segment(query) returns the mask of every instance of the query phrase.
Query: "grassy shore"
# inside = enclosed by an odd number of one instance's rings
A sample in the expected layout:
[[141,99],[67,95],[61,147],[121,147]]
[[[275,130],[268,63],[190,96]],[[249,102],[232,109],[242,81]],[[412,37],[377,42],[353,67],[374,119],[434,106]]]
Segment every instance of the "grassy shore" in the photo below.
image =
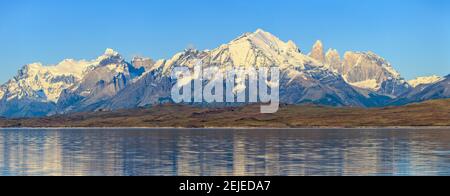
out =
[[146,109],[125,110],[110,112],[80,113],[70,115],[25,119],[0,119],[0,127],[155,127],[174,127],[197,128],[223,127],[260,128],[268,127],[275,128],[342,127],[348,128],[357,127],[401,127],[450,126],[450,99],[445,100],[438,100],[398,107],[376,108],[369,109],[344,107],[340,108],[317,106],[282,105],[278,113],[272,114],[261,114],[259,105],[231,108],[215,108],[215,109],[181,105],[171,105],[157,106]]

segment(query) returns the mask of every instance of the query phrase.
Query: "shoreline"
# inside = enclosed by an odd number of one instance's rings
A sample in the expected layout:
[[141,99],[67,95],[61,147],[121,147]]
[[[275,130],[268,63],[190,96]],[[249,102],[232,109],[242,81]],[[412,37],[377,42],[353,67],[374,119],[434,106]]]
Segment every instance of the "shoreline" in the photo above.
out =
[[420,129],[431,130],[450,130],[450,126],[388,126],[384,126],[376,127],[371,126],[367,127],[299,127],[297,128],[293,127],[289,128],[275,127],[264,127],[260,128],[256,127],[211,127],[199,128],[177,127],[0,127],[0,130],[26,130],[24,129],[33,130],[79,130],[83,129],[88,130],[122,130],[126,129],[133,130],[300,130],[298,131],[307,130],[381,130],[389,130],[393,129],[400,130],[416,130]]
[[393,107],[372,109],[350,108],[337,108],[313,106],[296,105],[281,107],[279,112],[272,114],[261,114],[258,106],[252,105],[235,108],[223,108],[217,109],[192,107],[181,105],[171,105],[142,109],[134,109],[108,112],[76,113],[70,115],[35,118],[13,119],[0,119],[0,127],[16,129],[44,128],[99,129],[212,129],[319,129],[450,129],[450,99],[446,99],[399,107]]

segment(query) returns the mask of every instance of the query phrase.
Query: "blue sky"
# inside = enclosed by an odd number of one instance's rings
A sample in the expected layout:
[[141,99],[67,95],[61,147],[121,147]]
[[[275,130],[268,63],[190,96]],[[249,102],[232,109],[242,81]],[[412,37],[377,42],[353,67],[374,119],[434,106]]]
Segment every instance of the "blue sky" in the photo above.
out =
[[303,51],[308,52],[314,42],[318,39],[322,40],[326,47],[336,48],[342,53],[349,50],[362,51],[374,51],[387,59],[408,79],[418,76],[436,74],[441,76],[450,74],[450,2],[446,0],[285,0],[166,0],[39,0],[0,1],[0,69],[0,83],[4,82],[13,76],[22,65],[34,62],[41,62],[45,64],[54,64],[66,58],[91,59],[102,54],[107,47],[114,48],[128,59],[135,55],[149,56],[155,59],[168,58],[187,47],[194,46],[199,49],[211,49],[228,42],[245,32],[254,32],[258,27],[270,32],[284,40],[293,39]]

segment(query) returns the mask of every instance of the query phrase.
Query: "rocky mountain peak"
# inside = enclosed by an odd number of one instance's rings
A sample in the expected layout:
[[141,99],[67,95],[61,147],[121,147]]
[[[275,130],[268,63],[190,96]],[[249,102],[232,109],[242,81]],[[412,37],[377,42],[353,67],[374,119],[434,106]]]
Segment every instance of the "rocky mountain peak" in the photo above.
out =
[[122,57],[119,53],[112,49],[108,48],[109,49],[106,49],[104,54],[100,56],[97,60],[99,62],[99,66],[105,66],[115,64],[122,64],[124,63],[124,59]]
[[104,53],[104,56],[117,56],[120,54],[118,52],[113,49],[109,48],[107,48]]
[[311,51],[310,57],[311,57],[316,60],[322,63],[324,63],[326,62],[325,57],[324,48],[322,42],[319,40],[317,40],[313,47]]
[[346,81],[355,86],[360,88],[372,90],[391,97],[396,97],[410,90],[410,86],[393,67],[390,63],[383,58],[373,52],[346,52],[343,60],[341,73],[346,80]]
[[151,68],[155,63],[151,58],[142,57],[138,56],[137,56],[133,57],[133,58],[131,62],[136,68],[140,68],[142,67],[146,69],[146,70]]
[[342,72],[342,63],[341,58],[339,52],[335,49],[329,49],[326,54],[325,57],[326,61],[326,65],[330,67],[331,67],[332,70],[335,70],[339,72]]
[[192,67],[201,60],[204,66],[235,67],[261,67],[278,66],[282,69],[293,68],[297,67],[303,69],[305,64],[313,64],[313,59],[300,53],[300,52],[296,44],[292,41],[284,42],[277,37],[261,29],[259,29],[252,33],[246,33],[230,42],[212,50],[199,51],[195,50],[186,50],[183,52],[177,54],[169,60],[160,60],[155,63],[151,70],[162,68],[164,74],[168,74],[172,67],[177,66],[181,66]]

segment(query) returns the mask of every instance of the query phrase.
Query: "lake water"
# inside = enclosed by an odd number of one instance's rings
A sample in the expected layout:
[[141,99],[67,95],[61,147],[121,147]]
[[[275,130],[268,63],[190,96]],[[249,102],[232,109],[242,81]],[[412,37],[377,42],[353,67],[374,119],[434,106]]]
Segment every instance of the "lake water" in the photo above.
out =
[[403,130],[253,130],[156,130],[117,129],[43,130],[9,129],[0,131],[0,175],[158,175],[318,175],[450,175],[450,130],[433,130],[429,129]]

